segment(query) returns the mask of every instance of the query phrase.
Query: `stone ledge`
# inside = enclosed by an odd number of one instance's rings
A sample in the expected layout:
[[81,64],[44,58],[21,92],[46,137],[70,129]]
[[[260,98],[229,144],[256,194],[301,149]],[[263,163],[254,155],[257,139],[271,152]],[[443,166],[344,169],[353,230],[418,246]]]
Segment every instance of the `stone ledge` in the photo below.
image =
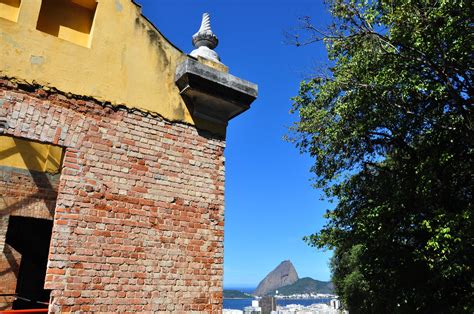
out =
[[226,125],[230,119],[249,109],[251,103],[257,98],[257,85],[239,78],[227,73],[219,71],[190,58],[189,58],[177,66],[175,81],[180,91],[193,116],[206,120]]

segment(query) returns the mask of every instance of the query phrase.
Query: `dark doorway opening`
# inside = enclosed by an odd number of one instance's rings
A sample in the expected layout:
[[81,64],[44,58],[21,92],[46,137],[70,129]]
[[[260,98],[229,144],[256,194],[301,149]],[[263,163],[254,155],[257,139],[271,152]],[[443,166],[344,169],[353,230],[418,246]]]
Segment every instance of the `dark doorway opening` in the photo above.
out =
[[49,250],[53,224],[51,220],[17,216],[10,216],[6,238],[6,243],[8,244],[21,254],[21,261],[18,274],[16,290],[17,298],[13,303],[13,309],[29,309],[48,308],[47,303],[49,302],[50,290],[45,290],[44,287]]

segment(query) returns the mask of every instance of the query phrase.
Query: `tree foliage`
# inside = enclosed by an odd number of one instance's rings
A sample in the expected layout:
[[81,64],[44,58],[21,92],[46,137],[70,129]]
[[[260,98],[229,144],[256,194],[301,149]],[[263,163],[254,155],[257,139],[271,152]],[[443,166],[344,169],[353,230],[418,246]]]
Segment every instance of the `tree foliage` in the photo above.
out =
[[323,189],[329,198],[337,200],[336,208],[327,212],[328,222],[322,230],[305,238],[314,247],[335,249],[332,264],[333,279],[338,293],[351,313],[472,313],[474,309],[474,275],[473,271],[474,249],[473,197],[474,187],[474,146],[473,61],[474,27],[472,2],[459,0],[393,0],[389,1],[330,0],[326,3],[335,21],[327,30],[319,30],[308,17],[302,19],[303,32],[294,37],[297,46],[321,40],[325,42],[331,64],[327,71],[301,83],[299,95],[293,98],[293,112],[299,113],[299,120],[291,129],[291,138],[300,150],[314,157],[315,186]]

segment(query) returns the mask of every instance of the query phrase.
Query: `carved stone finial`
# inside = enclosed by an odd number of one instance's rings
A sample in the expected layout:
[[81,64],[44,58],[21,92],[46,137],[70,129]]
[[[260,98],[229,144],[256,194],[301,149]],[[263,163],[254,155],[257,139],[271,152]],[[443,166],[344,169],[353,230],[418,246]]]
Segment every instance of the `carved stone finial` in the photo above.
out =
[[212,33],[210,21],[210,16],[208,13],[204,13],[202,19],[201,26],[198,32],[199,33],[211,32]]
[[211,31],[210,17],[208,13],[204,13],[202,19],[200,28],[198,32],[192,36],[192,43],[196,49],[189,54],[194,57],[202,57],[220,63],[220,59],[217,53],[213,49],[217,47],[218,43],[218,39],[216,35]]

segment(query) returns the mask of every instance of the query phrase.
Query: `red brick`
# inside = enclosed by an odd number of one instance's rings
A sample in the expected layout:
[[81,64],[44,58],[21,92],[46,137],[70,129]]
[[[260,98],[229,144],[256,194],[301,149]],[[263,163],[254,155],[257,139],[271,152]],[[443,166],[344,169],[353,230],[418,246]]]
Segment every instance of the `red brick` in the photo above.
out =
[[[33,178],[7,186],[5,181],[0,181],[0,194],[7,190],[14,199],[36,197],[35,208],[21,210],[26,215],[28,210],[52,217],[47,208],[58,204],[50,251],[50,266],[45,286],[52,291],[52,308],[57,312],[78,311],[83,312],[178,312],[195,311],[220,312],[222,307],[222,294],[214,291],[222,289],[223,259],[224,160],[223,153],[225,142],[221,137],[204,132],[205,136],[192,125],[169,121],[140,112],[130,112],[121,109],[111,110],[92,100],[70,98],[51,92],[47,96],[22,90],[3,78],[0,82],[0,99],[6,99],[2,107],[9,122],[18,114],[5,134],[50,144],[59,144],[65,148],[62,176],[51,188],[36,187]],[[61,127],[51,128],[45,121],[61,121]],[[52,265],[62,263],[61,268]]]

